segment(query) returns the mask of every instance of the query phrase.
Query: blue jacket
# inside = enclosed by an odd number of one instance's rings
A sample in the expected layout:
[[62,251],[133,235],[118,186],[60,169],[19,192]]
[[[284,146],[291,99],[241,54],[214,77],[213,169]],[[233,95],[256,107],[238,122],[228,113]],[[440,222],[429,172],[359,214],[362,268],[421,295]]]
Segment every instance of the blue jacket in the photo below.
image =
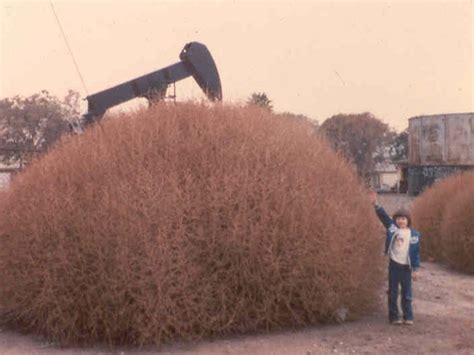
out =
[[[396,225],[392,219],[381,206],[376,205],[375,208],[376,214],[387,230],[385,245],[385,254],[390,256],[390,251],[392,246],[393,238],[395,234],[399,229]],[[410,228],[411,233],[409,251],[409,264],[413,271],[417,271],[420,266],[420,239],[421,235],[416,229]]]

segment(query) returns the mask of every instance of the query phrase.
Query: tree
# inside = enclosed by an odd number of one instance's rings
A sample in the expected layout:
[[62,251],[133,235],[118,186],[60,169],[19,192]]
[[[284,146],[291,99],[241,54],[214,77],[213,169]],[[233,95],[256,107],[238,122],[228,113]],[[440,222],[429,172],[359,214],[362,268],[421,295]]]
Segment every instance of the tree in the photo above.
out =
[[315,119],[313,119],[305,115],[301,114],[297,114],[289,112],[284,112],[282,113],[278,113],[277,116],[279,116],[283,118],[288,118],[288,119],[303,123],[308,124],[315,133],[319,128],[319,122]]
[[409,136],[408,129],[407,129],[402,132],[396,135],[390,148],[390,153],[391,159],[394,163],[402,161],[406,161],[408,158],[408,140]]
[[320,126],[320,130],[334,148],[339,151],[351,162],[355,165],[358,173],[365,181],[369,181],[371,176],[375,173],[376,164],[384,160],[384,152],[393,139],[394,134],[387,125],[370,113],[369,112],[358,114],[340,114],[330,117]]
[[316,127],[319,127],[319,124],[317,120],[309,117],[303,114],[297,114],[290,112],[284,112],[276,114],[279,116],[285,117],[299,121],[309,122],[310,123]]
[[55,142],[59,139],[62,134],[68,131],[68,121],[75,119],[79,116],[79,93],[70,90],[63,100],[59,99],[45,91],[27,97],[17,96],[0,100],[0,162],[7,164],[12,164],[17,163],[21,166],[30,160],[33,155],[39,152],[44,152]]
[[268,110],[272,111],[273,107],[271,104],[272,101],[269,99],[265,93],[253,93],[249,98],[247,101],[248,106],[249,105],[255,105]]

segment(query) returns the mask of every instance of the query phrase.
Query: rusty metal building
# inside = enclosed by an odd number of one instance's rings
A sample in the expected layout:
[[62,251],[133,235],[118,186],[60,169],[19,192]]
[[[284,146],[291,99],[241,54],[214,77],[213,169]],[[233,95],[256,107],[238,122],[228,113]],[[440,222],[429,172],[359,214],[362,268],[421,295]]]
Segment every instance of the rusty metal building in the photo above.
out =
[[458,114],[444,114],[414,117],[409,119],[409,146],[408,169],[408,194],[416,195],[437,180],[458,172],[474,169],[474,113],[460,113]]

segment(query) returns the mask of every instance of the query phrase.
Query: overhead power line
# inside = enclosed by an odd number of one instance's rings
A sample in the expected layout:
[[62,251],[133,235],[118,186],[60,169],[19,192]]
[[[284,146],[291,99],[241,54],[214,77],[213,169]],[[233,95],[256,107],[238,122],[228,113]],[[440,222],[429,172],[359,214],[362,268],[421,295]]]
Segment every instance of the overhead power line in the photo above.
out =
[[55,18],[57,22],[58,26],[60,30],[65,43],[73,62],[80,79],[82,83],[84,89],[88,97],[89,94],[84,80],[71,48],[68,42],[68,40],[65,32],[62,26],[59,18],[54,7],[52,0],[49,1],[49,2]]

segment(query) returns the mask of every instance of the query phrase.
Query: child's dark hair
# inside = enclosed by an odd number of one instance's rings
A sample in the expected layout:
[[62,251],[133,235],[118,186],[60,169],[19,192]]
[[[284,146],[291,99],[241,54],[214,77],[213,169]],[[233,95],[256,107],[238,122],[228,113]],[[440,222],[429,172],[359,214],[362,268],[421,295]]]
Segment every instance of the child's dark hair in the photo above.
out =
[[403,208],[399,209],[393,214],[393,220],[395,221],[397,217],[406,217],[408,221],[408,227],[411,227],[411,216],[409,211]]

